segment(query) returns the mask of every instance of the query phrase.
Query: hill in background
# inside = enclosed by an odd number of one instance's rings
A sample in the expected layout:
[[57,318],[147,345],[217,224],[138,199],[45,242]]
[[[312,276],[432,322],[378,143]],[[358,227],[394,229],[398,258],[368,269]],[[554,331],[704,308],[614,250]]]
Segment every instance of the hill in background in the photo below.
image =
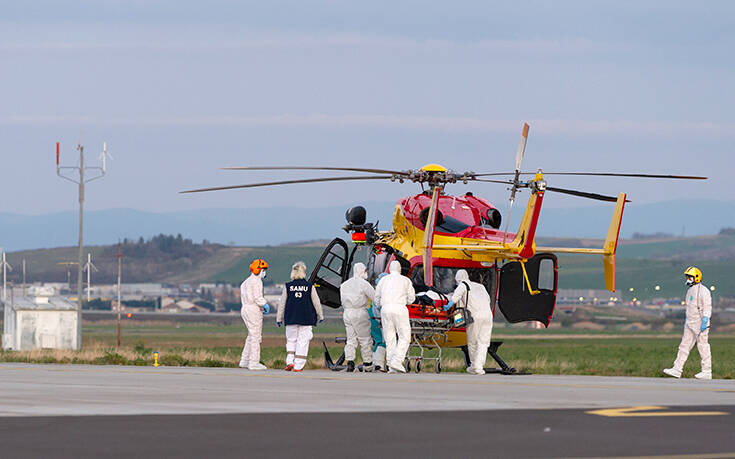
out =
[[[380,229],[388,229],[391,225],[395,202],[361,202],[357,200],[348,205],[317,208],[208,209],[180,212],[156,213],[124,209],[85,212],[85,243],[89,245],[106,245],[125,239],[150,238],[159,234],[182,234],[198,242],[205,240],[231,246],[252,246],[271,245],[331,238],[343,234],[344,214],[348,207],[360,204],[368,208],[368,221],[380,221]],[[653,234],[658,233],[679,236],[716,234],[723,227],[735,227],[735,203],[710,201],[674,201],[651,204],[638,204],[634,201],[626,206],[620,237],[631,238],[637,233]],[[47,247],[61,247],[75,244],[77,239],[78,215],[75,211],[34,216],[5,213],[0,213],[0,247],[13,251]],[[545,207],[542,211],[537,235],[574,238],[605,237],[613,208],[612,204],[598,206],[557,209]],[[513,214],[511,228],[516,227],[523,212],[518,211]],[[496,202],[502,212],[506,212],[507,202]]]
[[[149,239],[127,240],[122,244],[124,282],[186,283],[219,282],[238,284],[249,274],[248,267],[253,258],[265,258],[270,264],[268,281],[280,283],[288,280],[291,265],[298,260],[304,260],[310,271],[318,260],[327,241],[314,241],[298,245],[254,247],[236,247],[207,243],[199,244],[180,236],[158,236]],[[735,297],[735,284],[729,281],[735,277],[735,265],[732,250],[735,245],[735,234],[685,238],[621,239],[618,249],[616,277],[619,295],[625,298],[679,297],[684,293],[683,270],[690,265],[696,265],[704,271],[705,285],[716,285],[718,295]],[[22,259],[26,258],[28,281],[67,282],[67,267],[58,263],[76,261],[77,250],[74,246],[9,253],[8,260],[14,267],[19,267]],[[604,289],[601,256],[564,255],[559,257],[560,289]],[[115,283],[117,274],[117,245],[91,247],[87,249],[99,271],[92,275],[92,284]],[[547,239],[540,240],[538,244],[560,246],[602,247],[602,240],[588,239]],[[16,269],[8,275],[10,281],[21,282],[20,269]],[[356,261],[364,260],[366,254],[365,249],[356,256]],[[72,282],[76,281],[76,267],[72,267]]]

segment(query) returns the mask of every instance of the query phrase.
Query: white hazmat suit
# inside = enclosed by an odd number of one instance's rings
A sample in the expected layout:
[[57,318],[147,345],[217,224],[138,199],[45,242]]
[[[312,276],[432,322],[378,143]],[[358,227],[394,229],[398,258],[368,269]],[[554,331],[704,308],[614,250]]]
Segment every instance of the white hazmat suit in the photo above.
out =
[[468,350],[471,364],[466,371],[471,374],[485,374],[484,368],[491,339],[493,320],[490,297],[486,289],[482,284],[470,281],[467,271],[461,269],[454,275],[458,285],[450,299],[459,307],[466,308],[471,314],[473,321],[466,329]]
[[340,295],[341,303],[344,309],[343,318],[346,330],[347,340],[344,350],[346,362],[355,361],[357,344],[360,345],[363,363],[373,363],[371,329],[369,313],[370,301],[374,301],[375,290],[366,279],[367,275],[366,268],[363,263],[355,263],[353,270],[353,277],[342,283],[340,287]]
[[251,274],[240,286],[241,300],[242,305],[241,310],[241,316],[247,328],[248,334],[241,356],[240,367],[246,367],[251,370],[260,369],[265,369],[265,366],[260,363],[260,348],[262,340],[263,308],[267,303],[263,295],[263,283],[260,275]]
[[702,320],[705,316],[709,320],[712,314],[711,294],[708,288],[700,283],[696,283],[689,288],[686,295],[686,318],[682,340],[679,346],[677,356],[672,369],[668,372],[671,376],[680,377],[689,354],[692,348],[696,342],[701,358],[701,372],[697,377],[705,376],[711,379],[712,367],[712,362],[710,346],[708,340],[709,328],[701,331]]
[[415,301],[415,292],[411,281],[401,274],[401,267],[398,261],[390,262],[389,274],[381,279],[376,289],[375,300],[381,307],[381,320],[386,347],[386,359],[388,368],[400,372],[406,372],[403,363],[411,341],[411,331],[407,306]]

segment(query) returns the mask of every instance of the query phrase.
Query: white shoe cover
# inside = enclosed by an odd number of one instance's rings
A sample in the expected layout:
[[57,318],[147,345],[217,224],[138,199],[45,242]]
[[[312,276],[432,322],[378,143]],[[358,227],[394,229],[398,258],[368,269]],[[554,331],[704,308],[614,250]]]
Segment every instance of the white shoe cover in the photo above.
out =
[[698,373],[694,376],[696,379],[705,380],[710,380],[712,379],[712,375],[711,371],[709,372],[701,371],[703,372]]
[[239,367],[242,368],[247,369],[248,367],[248,363],[243,361],[240,361],[239,363]]
[[251,370],[266,370],[267,368],[266,366],[261,363],[256,363],[254,364],[252,363],[248,365],[248,369]]
[[674,369],[676,368],[668,368],[663,370],[663,373],[669,376],[671,376],[675,378],[680,378],[682,374],[683,373],[679,370]]
[[394,370],[395,372],[406,373],[406,370],[402,364],[391,364],[389,367],[390,370]]

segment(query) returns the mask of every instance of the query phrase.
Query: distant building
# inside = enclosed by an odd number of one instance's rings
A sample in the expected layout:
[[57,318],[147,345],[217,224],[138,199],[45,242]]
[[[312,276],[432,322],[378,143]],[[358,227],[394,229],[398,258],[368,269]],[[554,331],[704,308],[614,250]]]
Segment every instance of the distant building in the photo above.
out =
[[[165,312],[174,313],[180,313],[184,312],[189,313],[206,313],[210,312],[209,309],[199,306],[191,302],[184,300],[176,302],[168,301],[162,306],[161,310]],[[165,299],[170,301],[170,298]]]
[[60,349],[79,349],[81,343],[77,343],[77,313],[75,304],[61,297],[54,296],[54,287],[33,287],[29,290],[30,296],[18,297],[4,304],[4,331],[2,339],[3,350]]

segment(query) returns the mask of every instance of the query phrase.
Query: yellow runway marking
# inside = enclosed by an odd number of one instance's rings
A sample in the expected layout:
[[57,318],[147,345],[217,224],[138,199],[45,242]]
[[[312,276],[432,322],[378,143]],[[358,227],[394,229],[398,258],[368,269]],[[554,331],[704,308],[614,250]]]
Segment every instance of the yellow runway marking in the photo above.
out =
[[637,406],[635,407],[613,408],[588,411],[584,413],[589,414],[610,417],[658,417],[681,416],[707,416],[728,415],[728,412],[716,411],[666,411],[669,407],[659,406]]

